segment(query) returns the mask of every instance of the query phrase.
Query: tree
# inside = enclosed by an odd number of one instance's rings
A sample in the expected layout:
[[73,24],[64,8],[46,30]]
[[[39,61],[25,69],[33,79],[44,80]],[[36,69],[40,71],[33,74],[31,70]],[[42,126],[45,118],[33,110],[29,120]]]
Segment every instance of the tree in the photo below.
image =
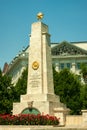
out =
[[67,69],[63,69],[65,70],[61,70],[59,73],[54,70],[53,72],[54,76],[54,86],[55,94],[59,95],[60,97],[60,101],[67,105],[67,107],[71,109],[71,114],[80,114],[80,113],[82,106],[82,101],[80,97],[81,97],[80,95],[81,87],[82,87],[78,79],[77,80],[77,76],[72,73]]
[[82,63],[80,67],[81,69],[80,73],[82,74],[85,84],[86,82],[87,84],[87,66],[84,62],[83,65]]
[[10,113],[12,109],[12,104],[11,106],[13,99],[13,95],[12,97],[13,93],[12,94],[13,85],[11,83],[11,77],[10,77],[6,75],[2,75],[1,69],[0,71],[0,113]]
[[20,99],[20,95],[21,95],[26,93],[27,83],[27,78],[28,72],[28,68],[26,68],[23,72],[21,76],[18,80],[18,81],[15,86],[15,100],[13,101],[19,101]]
[[10,76],[9,78],[9,76],[5,74],[6,75],[2,75],[1,69],[0,72],[0,114],[5,113],[11,113],[12,108],[13,104],[13,102],[18,102],[20,99],[20,95],[24,94],[26,93],[27,79],[27,71],[28,73],[27,69],[23,71],[22,75],[19,79],[16,85],[17,86],[13,86],[11,82],[12,80]]
[[82,107],[82,109],[87,109],[87,84],[83,85],[83,87],[81,93],[81,97],[83,102]]

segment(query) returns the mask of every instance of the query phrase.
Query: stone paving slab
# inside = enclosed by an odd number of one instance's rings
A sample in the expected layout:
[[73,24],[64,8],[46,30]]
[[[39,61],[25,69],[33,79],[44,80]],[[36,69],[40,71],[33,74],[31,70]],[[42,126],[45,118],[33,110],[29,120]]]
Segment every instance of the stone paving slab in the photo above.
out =
[[24,126],[22,125],[18,126],[20,125],[16,126],[18,125],[14,126],[8,125],[4,125],[2,126],[1,124],[0,129],[1,130],[87,130],[87,127],[78,127],[80,126],[76,127],[70,127],[72,128],[68,127],[64,127],[50,126]]

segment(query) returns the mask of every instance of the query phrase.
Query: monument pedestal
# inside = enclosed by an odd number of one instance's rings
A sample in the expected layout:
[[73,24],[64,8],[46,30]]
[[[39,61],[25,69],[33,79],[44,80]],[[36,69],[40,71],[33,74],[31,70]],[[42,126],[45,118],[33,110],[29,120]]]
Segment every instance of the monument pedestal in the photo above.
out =
[[42,113],[47,114],[54,115],[54,108],[61,107],[65,109],[67,107],[65,105],[61,103],[59,97],[55,95],[47,94],[32,94],[34,95],[31,94],[29,95],[21,95],[21,100],[20,101],[22,102],[18,103],[14,103],[13,106],[14,104],[13,111],[14,113],[12,114],[17,114],[22,113],[22,111],[26,108],[36,108],[42,115]]

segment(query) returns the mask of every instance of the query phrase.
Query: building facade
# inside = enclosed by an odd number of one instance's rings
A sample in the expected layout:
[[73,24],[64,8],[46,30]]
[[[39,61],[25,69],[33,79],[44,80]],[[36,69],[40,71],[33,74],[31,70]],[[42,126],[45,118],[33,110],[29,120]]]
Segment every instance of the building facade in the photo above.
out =
[[[64,41],[60,43],[51,43],[51,49],[52,59],[52,63],[55,68],[55,70],[59,72],[61,70],[65,68],[67,68],[73,72],[74,73],[79,75],[80,73],[80,65],[83,63],[87,65],[87,41],[81,42],[70,42],[70,43],[66,41]],[[14,86],[18,80],[18,79],[21,75],[23,71],[28,65],[28,59],[29,45],[27,48],[22,50],[19,54],[14,57],[14,58],[8,66],[8,70],[6,67],[6,71],[4,70],[3,74],[4,73],[6,73],[11,76],[12,76],[12,83],[14,83]],[[3,67],[5,68],[5,66]]]

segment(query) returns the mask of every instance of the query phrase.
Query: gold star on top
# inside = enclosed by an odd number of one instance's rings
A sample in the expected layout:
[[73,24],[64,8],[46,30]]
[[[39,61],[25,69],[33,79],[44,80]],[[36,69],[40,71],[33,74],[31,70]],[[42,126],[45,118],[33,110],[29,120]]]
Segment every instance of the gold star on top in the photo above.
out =
[[44,14],[40,12],[37,14],[37,19],[40,20],[43,18]]

